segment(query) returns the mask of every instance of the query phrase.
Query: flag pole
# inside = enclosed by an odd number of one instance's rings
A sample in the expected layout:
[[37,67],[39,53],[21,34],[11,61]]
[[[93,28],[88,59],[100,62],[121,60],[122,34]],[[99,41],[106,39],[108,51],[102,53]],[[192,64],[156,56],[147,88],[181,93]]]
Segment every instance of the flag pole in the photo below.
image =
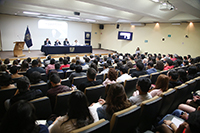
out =
[[31,53],[30,50],[30,48],[28,48],[28,52]]

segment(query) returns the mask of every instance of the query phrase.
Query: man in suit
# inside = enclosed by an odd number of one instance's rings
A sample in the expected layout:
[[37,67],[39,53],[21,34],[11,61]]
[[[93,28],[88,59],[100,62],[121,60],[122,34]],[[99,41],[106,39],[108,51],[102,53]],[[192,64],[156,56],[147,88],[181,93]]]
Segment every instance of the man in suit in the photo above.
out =
[[56,40],[54,45],[57,46],[57,45],[61,45],[61,44],[59,40]]
[[63,45],[70,45],[68,39],[67,41],[67,37],[63,43]]
[[49,39],[50,38],[46,38],[45,42],[44,40],[44,45],[51,45],[51,43]]

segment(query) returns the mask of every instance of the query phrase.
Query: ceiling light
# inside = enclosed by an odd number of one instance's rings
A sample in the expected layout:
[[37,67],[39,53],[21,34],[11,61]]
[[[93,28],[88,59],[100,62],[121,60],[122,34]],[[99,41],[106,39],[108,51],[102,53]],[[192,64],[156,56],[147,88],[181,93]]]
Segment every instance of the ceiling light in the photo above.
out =
[[85,21],[92,22],[96,22],[96,20],[90,19],[85,19]]
[[33,12],[29,12],[25,11],[22,13],[32,15],[40,15],[40,13]]
[[47,14],[47,16],[54,17],[64,17],[66,16],[52,14]]
[[159,2],[159,0],[150,0],[154,2]]
[[70,19],[75,19],[79,20],[81,18],[75,17],[67,17]]

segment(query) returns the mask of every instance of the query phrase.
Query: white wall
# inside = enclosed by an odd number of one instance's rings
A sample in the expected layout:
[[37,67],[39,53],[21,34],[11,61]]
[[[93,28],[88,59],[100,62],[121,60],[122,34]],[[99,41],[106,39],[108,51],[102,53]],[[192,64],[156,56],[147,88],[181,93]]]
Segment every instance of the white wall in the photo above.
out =
[[[42,19],[38,18],[24,17],[18,16],[4,15],[0,15],[0,29],[1,33],[2,47],[3,51],[8,51],[13,50],[14,47],[13,42],[15,41],[24,40],[24,35],[26,30],[27,24],[31,33],[31,34],[33,45],[30,50],[40,50],[41,46],[46,38],[49,37],[52,45],[56,39],[59,39],[63,44],[64,38],[66,38],[67,37],[71,44],[72,43],[73,43],[76,38],[80,44],[84,44],[84,37],[85,31],[90,32],[92,31],[92,24],[86,23],[71,22],[65,21],[60,21],[56,20],[58,22],[61,24],[66,23],[68,26],[68,30],[64,30],[67,28],[63,26],[63,31],[66,36],[60,36],[60,35],[59,31],[54,29],[55,24],[54,26],[49,26],[50,29],[39,29],[38,26],[38,21]],[[55,31],[56,33],[55,37],[52,35],[52,31],[53,30],[55,35]],[[54,20],[50,20],[46,19],[46,20],[51,21],[56,21]],[[24,49],[27,49],[26,45]]]

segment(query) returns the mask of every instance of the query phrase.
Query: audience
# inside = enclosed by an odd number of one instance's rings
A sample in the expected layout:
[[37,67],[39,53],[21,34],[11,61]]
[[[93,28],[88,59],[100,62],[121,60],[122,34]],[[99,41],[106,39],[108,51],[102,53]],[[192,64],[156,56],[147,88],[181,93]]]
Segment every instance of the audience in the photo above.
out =
[[37,71],[41,73],[45,73],[45,70],[43,68],[39,67],[38,66],[38,61],[37,60],[33,60],[32,63],[32,68],[28,70],[27,70],[26,74],[28,77],[29,79],[30,77],[30,76],[33,71]]
[[21,72],[25,72],[29,69],[29,65],[27,61],[25,60],[24,60],[21,65],[21,69],[20,70]]
[[43,81],[42,80],[41,74],[37,71],[36,71],[32,72],[32,74],[30,76],[30,83],[33,84],[41,83],[45,82]]
[[161,61],[157,61],[156,63],[156,67],[155,67],[157,71],[158,72],[162,71],[164,68],[164,63]]
[[174,68],[173,63],[173,61],[169,59],[166,59],[166,63],[164,69],[165,70],[171,69]]
[[169,82],[169,86],[168,84],[169,88],[173,88],[182,84],[178,79],[178,72],[177,74],[176,70],[171,70],[168,72]]
[[75,68],[75,72],[71,73],[70,77],[69,75],[69,80],[72,85],[73,78],[76,77],[84,76],[87,74],[84,72],[82,72],[82,66],[80,65],[76,65]]
[[62,68],[69,68],[71,66],[68,64],[68,60],[64,59],[63,61],[63,65],[61,65],[60,70],[62,70]]
[[184,82],[188,81],[188,78],[186,70],[182,69],[179,69],[178,72],[179,77],[178,80],[182,83],[186,83]]
[[18,73],[18,69],[17,66],[12,66],[10,69],[10,73],[12,74],[11,77],[13,79],[15,79],[23,77],[23,75],[19,75]]
[[107,74],[109,70],[109,68],[107,67],[109,67],[108,63],[104,63],[103,65],[103,69],[105,69],[100,73],[103,74]]
[[55,69],[58,73],[59,72],[63,73],[64,72],[61,68],[60,70],[60,65],[61,64],[57,63],[55,65]]
[[6,89],[16,88],[17,87],[13,84],[11,84],[12,80],[11,76],[7,73],[3,73],[1,74],[0,75],[0,82],[1,80],[0,84],[0,88],[1,90]]
[[141,61],[137,61],[136,64],[136,71],[132,72],[131,75],[133,77],[139,77],[139,76],[147,74],[147,73],[144,69],[144,65]]
[[147,74],[151,75],[149,74],[153,73],[157,72],[157,71],[154,67],[154,66],[153,62],[149,61],[151,62],[148,62],[147,68],[149,68],[146,70]]
[[123,82],[128,79],[129,79],[133,78],[129,75],[128,74],[128,69],[126,67],[122,66],[120,68],[120,72],[121,76],[117,78],[117,80],[115,81],[119,82]]
[[108,86],[106,85],[108,84],[116,83],[117,78],[118,76],[117,77],[117,72],[114,68],[110,68],[108,72],[108,76],[107,74],[108,79],[107,77],[106,79],[103,83],[104,86]]
[[188,80],[192,79],[197,77],[197,70],[196,66],[190,66],[188,69]]
[[46,74],[48,74],[49,70],[54,69],[55,69],[55,62],[56,64],[55,59],[52,58],[50,61],[50,65],[49,63],[48,66],[46,68]]

